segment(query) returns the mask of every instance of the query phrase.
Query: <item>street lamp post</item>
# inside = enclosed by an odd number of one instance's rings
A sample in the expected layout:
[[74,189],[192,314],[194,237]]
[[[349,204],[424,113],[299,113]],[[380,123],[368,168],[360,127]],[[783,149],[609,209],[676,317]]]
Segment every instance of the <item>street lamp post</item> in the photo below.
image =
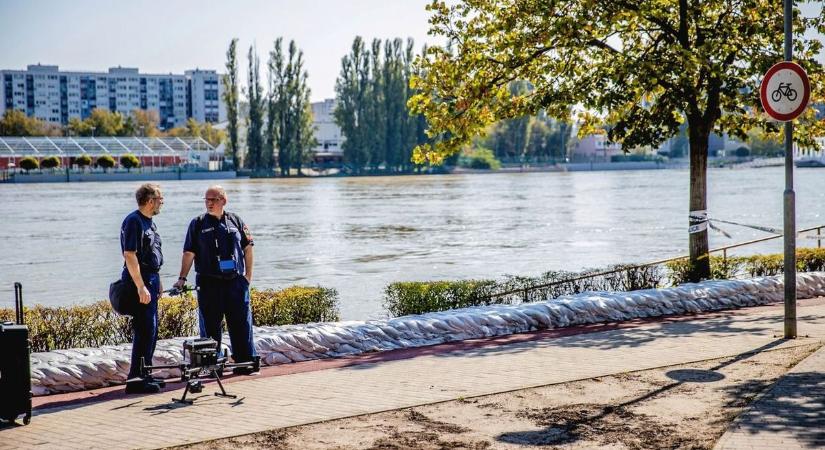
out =
[[[793,125],[792,120],[787,120],[785,124],[785,188],[783,196],[784,204],[784,296],[784,338],[792,339],[797,337],[796,296],[796,235],[795,212],[795,194],[793,186]],[[792,33],[792,0],[784,0],[784,57],[785,61],[791,61],[793,40]]]

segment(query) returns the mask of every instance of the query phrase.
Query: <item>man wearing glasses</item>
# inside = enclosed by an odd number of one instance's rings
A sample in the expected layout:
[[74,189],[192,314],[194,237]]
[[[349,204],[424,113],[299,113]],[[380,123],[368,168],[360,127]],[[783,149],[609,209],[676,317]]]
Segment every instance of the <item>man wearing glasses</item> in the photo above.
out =
[[139,304],[132,317],[133,338],[130,369],[126,389],[126,393],[158,393],[164,382],[150,378],[141,378],[140,359],[144,358],[147,364],[151,364],[156,345],[158,333],[158,298],[162,290],[159,271],[163,263],[163,257],[161,247],[161,239],[153,219],[155,215],[159,214],[163,205],[163,198],[160,188],[157,184],[147,183],[139,187],[135,193],[138,209],[126,216],[121,227],[121,249],[125,261],[121,279],[135,288],[138,294]]
[[[191,221],[185,238],[180,275],[175,287],[182,288],[194,261],[198,291],[198,303],[201,321],[200,326],[201,336],[211,338],[220,344],[222,335],[222,320],[225,315],[232,349],[233,358],[236,363],[252,361],[256,356],[253,341],[249,289],[253,273],[253,240],[248,228],[238,215],[224,210],[227,200],[227,194],[221,186],[216,185],[208,188],[204,197],[206,212]],[[235,374],[251,374],[253,370],[245,366],[232,369]]]

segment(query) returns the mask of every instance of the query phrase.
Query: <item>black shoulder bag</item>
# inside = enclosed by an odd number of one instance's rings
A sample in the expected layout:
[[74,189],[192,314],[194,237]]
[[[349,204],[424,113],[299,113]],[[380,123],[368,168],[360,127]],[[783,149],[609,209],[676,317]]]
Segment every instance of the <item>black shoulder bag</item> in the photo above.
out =
[[[110,284],[109,291],[109,299],[114,311],[121,315],[130,316],[134,316],[138,309],[140,302],[136,286],[130,276],[125,280],[119,278]],[[139,249],[143,251],[143,239],[145,231],[141,224],[141,233],[139,243]]]

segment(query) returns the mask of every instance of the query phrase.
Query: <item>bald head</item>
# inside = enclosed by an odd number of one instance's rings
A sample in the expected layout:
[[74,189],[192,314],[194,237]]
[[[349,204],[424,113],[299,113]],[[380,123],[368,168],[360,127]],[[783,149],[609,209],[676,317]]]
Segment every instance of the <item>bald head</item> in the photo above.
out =
[[225,206],[227,201],[227,196],[223,187],[219,185],[213,185],[208,188],[204,198],[208,214],[212,215],[219,218],[223,215]]

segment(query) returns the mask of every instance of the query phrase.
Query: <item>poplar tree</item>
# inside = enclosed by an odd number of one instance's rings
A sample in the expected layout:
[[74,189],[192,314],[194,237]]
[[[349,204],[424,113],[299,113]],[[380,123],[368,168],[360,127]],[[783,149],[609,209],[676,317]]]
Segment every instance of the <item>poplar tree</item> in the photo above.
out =
[[382,167],[388,172],[410,171],[413,167],[411,160],[412,148],[429,140],[424,132],[426,123],[420,114],[410,115],[406,105],[409,98],[417,92],[409,84],[414,68],[414,41],[409,38],[405,49],[404,41],[399,38],[382,42],[377,39],[372,41],[371,47],[368,51],[361,37],[357,37],[349,54],[342,59],[342,70],[336,82],[337,107],[335,113],[335,119],[346,139],[343,146],[345,163],[358,173],[367,168],[375,172]]
[[239,170],[238,149],[238,105],[239,101],[238,70],[236,50],[238,39],[233,37],[226,54],[227,58],[226,67],[227,73],[222,76],[221,79],[223,86],[223,100],[226,106],[227,117],[228,149],[231,155],[234,169]]
[[350,53],[342,58],[342,69],[335,86],[337,103],[334,112],[335,121],[341,129],[345,139],[342,145],[344,160],[352,169],[356,173],[360,173],[368,162],[369,155],[367,137],[369,132],[367,128],[367,92],[370,81],[369,56],[362,38],[358,35],[353,42]]
[[262,136],[263,126],[263,110],[262,89],[260,83],[260,62],[255,50],[254,46],[250,46],[248,54],[249,68],[247,94],[249,105],[249,111],[247,119],[247,167],[254,171],[257,171],[265,167]]
[[315,143],[308,82],[308,74],[304,68],[303,52],[299,49],[294,41],[290,41],[286,57],[282,48],[284,39],[278,38],[275,42],[268,65],[270,73],[270,82],[268,99],[269,123],[272,127],[266,131],[278,153],[278,165],[282,175],[289,175],[291,168],[297,168],[298,174],[302,174],[303,164],[311,158],[310,152]]
[[383,90],[383,77],[381,57],[381,39],[373,39],[369,55],[371,75],[367,92],[367,133],[369,153],[369,166],[374,171],[378,170],[384,159],[385,153],[385,139],[386,133],[385,110]]

